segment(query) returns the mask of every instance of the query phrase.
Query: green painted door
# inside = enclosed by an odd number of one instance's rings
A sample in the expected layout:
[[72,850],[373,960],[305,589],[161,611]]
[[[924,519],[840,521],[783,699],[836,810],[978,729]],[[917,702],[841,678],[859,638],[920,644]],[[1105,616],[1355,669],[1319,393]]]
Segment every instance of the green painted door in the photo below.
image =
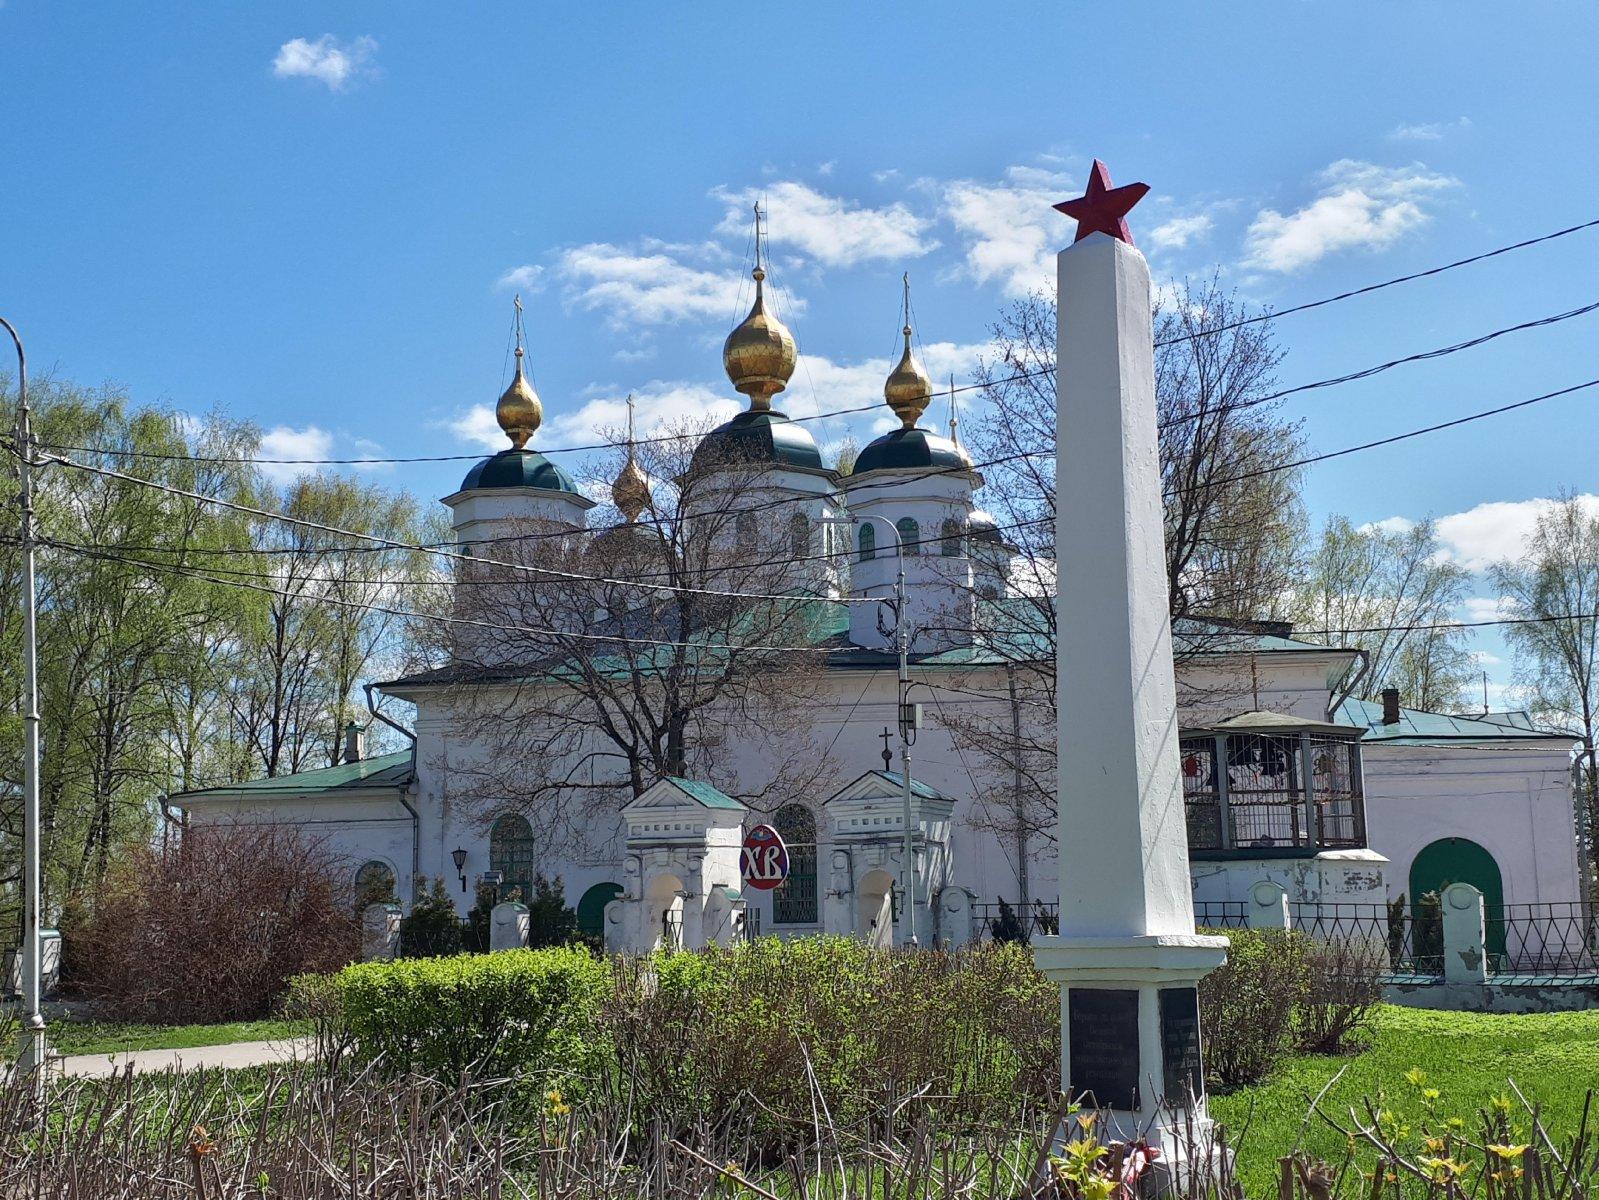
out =
[[579,931],[584,934],[603,939],[604,929],[604,913],[606,906],[622,892],[621,885],[606,882],[594,885],[585,891],[576,909],[576,914]]
[[1411,866],[1409,878],[1409,894],[1413,913],[1417,912],[1420,898],[1430,892],[1441,893],[1449,884],[1461,882],[1470,884],[1482,892],[1485,901],[1487,946],[1490,955],[1505,956],[1505,933],[1502,878],[1497,863],[1489,851],[1474,841],[1462,838],[1444,838],[1429,844],[1418,853]]

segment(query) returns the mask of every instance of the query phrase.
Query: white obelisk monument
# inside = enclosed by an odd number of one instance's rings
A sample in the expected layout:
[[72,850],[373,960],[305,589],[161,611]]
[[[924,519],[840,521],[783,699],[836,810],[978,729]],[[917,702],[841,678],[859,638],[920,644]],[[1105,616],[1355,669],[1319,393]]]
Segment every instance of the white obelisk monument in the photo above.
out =
[[1150,275],[1126,228],[1125,214],[1148,189],[1141,184],[1112,189],[1103,165],[1096,160],[1085,197],[1056,206],[1080,221],[1076,242],[1058,254],[1057,407],[1057,648],[1060,934],[1035,943],[1037,966],[1062,986],[1063,1086],[1086,1103],[1107,1110],[1113,1127],[1100,1137],[1148,1138],[1171,1168],[1185,1155],[1174,1133],[1206,1128],[1196,982],[1225,959],[1226,938],[1195,935],[1182,793],[1157,441]]

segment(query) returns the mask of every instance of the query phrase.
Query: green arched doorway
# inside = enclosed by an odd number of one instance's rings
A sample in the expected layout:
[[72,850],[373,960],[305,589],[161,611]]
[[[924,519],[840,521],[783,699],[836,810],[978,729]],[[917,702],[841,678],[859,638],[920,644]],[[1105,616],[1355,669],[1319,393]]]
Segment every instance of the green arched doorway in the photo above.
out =
[[623,891],[621,885],[607,882],[593,885],[585,891],[578,904],[576,911],[577,922],[580,933],[604,940],[604,914],[606,906]]
[[1428,893],[1440,893],[1450,884],[1459,882],[1473,885],[1483,894],[1486,908],[1486,941],[1489,954],[1503,958],[1506,948],[1502,877],[1496,861],[1488,849],[1469,839],[1452,837],[1437,840],[1424,847],[1413,860],[1409,875],[1410,900],[1413,914],[1420,915],[1419,902]]

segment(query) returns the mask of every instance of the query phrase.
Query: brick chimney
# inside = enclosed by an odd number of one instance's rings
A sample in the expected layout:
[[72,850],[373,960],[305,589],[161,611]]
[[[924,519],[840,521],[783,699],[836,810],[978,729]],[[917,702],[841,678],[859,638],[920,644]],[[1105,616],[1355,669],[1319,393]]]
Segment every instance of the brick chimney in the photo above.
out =
[[1383,725],[1395,725],[1400,723],[1401,717],[1399,688],[1389,687],[1381,690],[1381,697],[1383,713],[1382,719]]
[[351,719],[343,729],[343,748],[341,761],[347,764],[361,761],[364,757],[364,733],[361,726]]

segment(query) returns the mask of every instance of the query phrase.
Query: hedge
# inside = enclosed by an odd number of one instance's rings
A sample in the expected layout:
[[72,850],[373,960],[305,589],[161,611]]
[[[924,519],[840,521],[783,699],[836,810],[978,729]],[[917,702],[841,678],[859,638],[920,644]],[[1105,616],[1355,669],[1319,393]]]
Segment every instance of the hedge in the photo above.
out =
[[[332,977],[342,1027],[361,1058],[451,1079],[470,1071],[480,1078],[534,1073],[553,1088],[593,1076],[606,1051],[599,1016],[613,983],[610,967],[579,947],[353,964]],[[298,988],[304,994],[316,986],[308,980]]]

